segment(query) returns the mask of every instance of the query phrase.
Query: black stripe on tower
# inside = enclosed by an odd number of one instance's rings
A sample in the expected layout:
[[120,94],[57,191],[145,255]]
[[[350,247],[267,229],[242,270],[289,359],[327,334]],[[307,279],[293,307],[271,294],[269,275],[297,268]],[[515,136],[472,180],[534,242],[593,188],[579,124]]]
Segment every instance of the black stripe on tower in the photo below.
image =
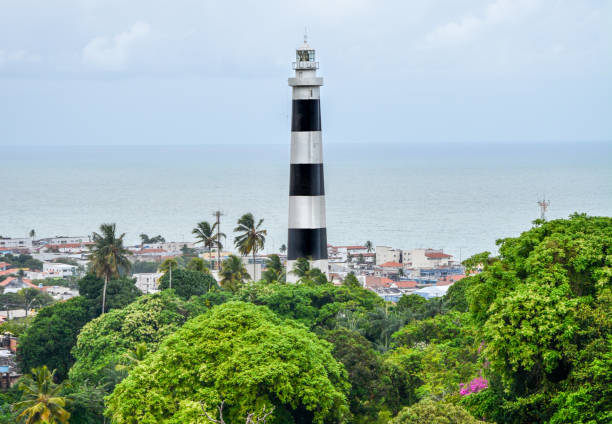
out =
[[321,124],[320,103],[320,99],[303,99],[299,100],[293,100],[292,109],[292,132],[311,131],[321,131]]
[[290,196],[320,196],[325,194],[324,189],[324,181],[323,164],[290,164]]
[[287,260],[295,260],[299,258],[305,258],[312,260],[328,259],[327,247],[326,228],[306,229],[291,229],[290,227],[288,234],[288,251]]

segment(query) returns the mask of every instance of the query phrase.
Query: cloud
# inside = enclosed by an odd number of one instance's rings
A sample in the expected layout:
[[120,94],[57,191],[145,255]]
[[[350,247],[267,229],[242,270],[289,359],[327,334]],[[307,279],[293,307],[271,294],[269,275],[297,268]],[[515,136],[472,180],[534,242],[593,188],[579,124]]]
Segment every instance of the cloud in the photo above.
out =
[[128,63],[130,54],[136,46],[148,37],[150,33],[150,28],[148,24],[141,22],[137,22],[128,30],[118,34],[113,37],[96,37],[89,41],[82,51],[82,58],[83,62],[89,65],[103,70],[116,71],[124,69]]
[[474,38],[486,29],[528,14],[537,8],[540,0],[497,0],[488,5],[480,17],[473,14],[468,14],[464,16],[457,22],[450,22],[439,26],[425,36],[425,44],[429,46],[464,42]]

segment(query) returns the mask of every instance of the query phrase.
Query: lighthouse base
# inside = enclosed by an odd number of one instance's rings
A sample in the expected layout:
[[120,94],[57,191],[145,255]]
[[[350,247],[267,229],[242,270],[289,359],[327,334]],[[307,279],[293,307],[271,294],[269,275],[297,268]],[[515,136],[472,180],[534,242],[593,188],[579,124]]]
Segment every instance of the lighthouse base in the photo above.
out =
[[[294,266],[297,261],[295,260],[287,260],[287,266],[286,281],[289,283],[297,283],[300,277],[296,275],[292,272],[294,268]],[[329,279],[328,263],[327,259],[318,260],[310,261],[310,269],[316,268],[320,269]]]

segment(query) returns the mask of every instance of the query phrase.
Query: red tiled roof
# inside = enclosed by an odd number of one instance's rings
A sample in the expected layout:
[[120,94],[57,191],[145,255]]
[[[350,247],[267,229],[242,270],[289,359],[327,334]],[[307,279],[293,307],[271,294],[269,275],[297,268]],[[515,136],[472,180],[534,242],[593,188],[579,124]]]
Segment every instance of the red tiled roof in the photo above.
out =
[[146,248],[135,252],[136,254],[149,253],[160,253],[167,252],[163,249],[159,248]]
[[10,265],[12,264],[5,262],[0,262],[0,267],[12,266]]
[[16,268],[10,268],[12,269],[3,270],[5,271],[0,271],[0,276],[13,274],[18,272],[18,269]]
[[384,277],[370,276],[366,276],[365,286],[373,288],[378,287],[383,287],[388,288],[394,282],[390,278]]
[[[17,279],[17,277],[10,277],[0,282],[0,287],[5,287],[12,281]],[[31,280],[27,279],[23,279],[22,281],[29,287],[39,289],[39,287],[31,283]]]
[[450,258],[453,256],[440,252],[426,252],[425,255],[427,258],[434,259],[439,259]]
[[380,265],[382,267],[393,267],[398,268],[403,267],[403,264],[397,262],[389,261],[391,262],[386,262]]
[[340,249],[341,248],[349,250],[365,249],[365,246],[335,246],[336,249]]
[[413,280],[409,281],[401,281],[395,282],[395,285],[399,288],[413,288],[417,287],[417,281],[411,281]]
[[449,285],[466,277],[466,275],[461,274],[457,274],[455,275],[451,275],[444,277],[440,278],[436,283],[436,285],[440,286]]

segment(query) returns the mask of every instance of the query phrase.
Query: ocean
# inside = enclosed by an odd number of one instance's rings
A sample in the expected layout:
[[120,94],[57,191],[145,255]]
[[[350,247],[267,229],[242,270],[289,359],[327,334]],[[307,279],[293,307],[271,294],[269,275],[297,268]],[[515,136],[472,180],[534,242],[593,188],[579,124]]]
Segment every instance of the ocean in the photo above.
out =
[[[536,202],[544,196],[550,200],[549,219],[566,217],[576,211],[596,215],[612,216],[612,143],[550,143],[490,144],[484,143],[324,144],[328,242],[336,245],[372,243],[409,249],[419,247],[441,248],[462,259],[485,250],[496,252],[495,239],[515,236],[528,229],[540,213]],[[0,235],[21,238],[34,228],[38,237],[91,234],[101,223],[115,222],[130,244],[137,244],[140,233],[161,234],[168,240],[192,240],[191,231],[198,221],[212,221],[214,210],[223,210],[222,229],[232,241],[232,231],[239,216],[248,211],[263,219],[268,235],[265,252],[276,252],[287,239],[289,146],[281,145],[123,146],[63,147],[15,146],[2,147],[0,155],[0,180],[1,184]]]

